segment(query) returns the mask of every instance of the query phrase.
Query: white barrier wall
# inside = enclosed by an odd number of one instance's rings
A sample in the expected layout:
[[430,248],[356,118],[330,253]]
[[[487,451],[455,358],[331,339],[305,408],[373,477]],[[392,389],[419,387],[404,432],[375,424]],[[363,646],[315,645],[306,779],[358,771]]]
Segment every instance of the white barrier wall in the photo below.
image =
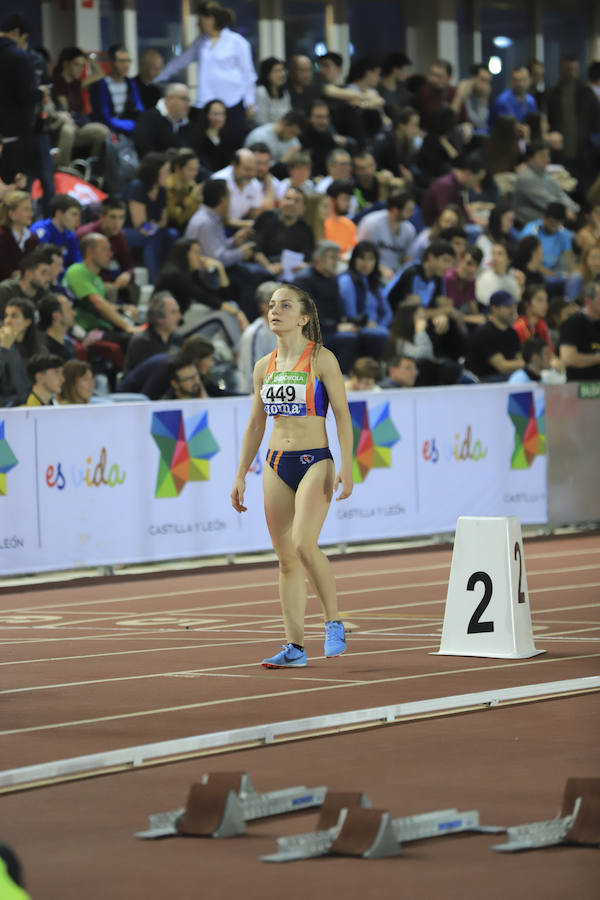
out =
[[[262,550],[271,546],[264,521],[261,480],[270,424],[260,453],[247,477],[246,513],[240,516],[230,507],[229,494],[250,405],[249,398],[228,398],[219,400],[0,410],[0,573],[7,574]],[[351,499],[333,504],[322,532],[322,544],[395,538],[453,530],[459,515],[517,515],[524,525],[547,521],[544,392],[539,388],[512,390],[506,385],[350,394],[350,406],[354,425],[356,485]],[[340,462],[334,418],[329,412],[328,429],[336,466]]]

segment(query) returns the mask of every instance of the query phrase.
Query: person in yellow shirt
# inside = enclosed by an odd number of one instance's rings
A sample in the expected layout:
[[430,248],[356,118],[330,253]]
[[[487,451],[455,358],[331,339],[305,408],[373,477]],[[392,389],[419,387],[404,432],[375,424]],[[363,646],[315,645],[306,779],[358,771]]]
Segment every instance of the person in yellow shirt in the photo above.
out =
[[23,405],[30,407],[53,405],[54,396],[60,392],[64,383],[63,366],[64,361],[60,356],[36,354],[30,358],[27,367],[28,373],[33,383],[32,389]]

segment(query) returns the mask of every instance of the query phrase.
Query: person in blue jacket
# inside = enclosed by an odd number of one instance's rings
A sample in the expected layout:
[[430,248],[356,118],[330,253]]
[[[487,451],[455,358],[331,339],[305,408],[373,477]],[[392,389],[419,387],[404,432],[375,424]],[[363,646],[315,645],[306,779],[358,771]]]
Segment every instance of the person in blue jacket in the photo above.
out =
[[137,118],[144,109],[136,82],[127,76],[131,65],[130,55],[122,45],[114,44],[107,50],[111,68],[110,74],[90,86],[90,99],[92,107],[92,116],[94,120],[104,123],[112,132],[130,135],[133,131]]
[[370,241],[359,241],[354,248],[349,263],[348,270],[338,275],[338,287],[346,318],[360,327],[359,338],[359,354],[380,360],[389,336],[389,329],[393,316],[392,309],[384,294],[379,266],[380,262],[378,247]]
[[[63,274],[69,266],[75,263],[82,262],[82,257],[75,231],[80,224],[81,206],[78,200],[68,194],[56,194],[50,204],[50,218],[39,220],[30,226],[30,230],[38,239],[40,243],[52,244],[60,247],[63,257]],[[63,281],[61,275],[58,281]]]

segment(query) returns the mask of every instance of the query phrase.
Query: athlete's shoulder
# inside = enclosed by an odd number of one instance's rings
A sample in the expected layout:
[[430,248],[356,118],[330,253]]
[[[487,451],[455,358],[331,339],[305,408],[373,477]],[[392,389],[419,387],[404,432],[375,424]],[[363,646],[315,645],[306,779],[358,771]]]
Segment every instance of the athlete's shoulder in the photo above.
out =
[[337,358],[334,353],[321,345],[319,348],[314,361],[315,374],[320,378],[329,374],[340,372],[340,368]]

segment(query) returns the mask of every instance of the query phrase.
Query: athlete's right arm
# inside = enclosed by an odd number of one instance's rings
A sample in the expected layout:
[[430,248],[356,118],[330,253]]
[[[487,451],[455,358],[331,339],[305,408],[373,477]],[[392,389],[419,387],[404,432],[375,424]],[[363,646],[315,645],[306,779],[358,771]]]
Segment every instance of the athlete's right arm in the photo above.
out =
[[257,361],[253,372],[254,395],[250,416],[243,437],[240,459],[231,494],[232,505],[239,513],[247,510],[243,504],[245,489],[245,476],[259,449],[263,438],[266,421],[266,415],[260,394],[269,358],[266,356]]

